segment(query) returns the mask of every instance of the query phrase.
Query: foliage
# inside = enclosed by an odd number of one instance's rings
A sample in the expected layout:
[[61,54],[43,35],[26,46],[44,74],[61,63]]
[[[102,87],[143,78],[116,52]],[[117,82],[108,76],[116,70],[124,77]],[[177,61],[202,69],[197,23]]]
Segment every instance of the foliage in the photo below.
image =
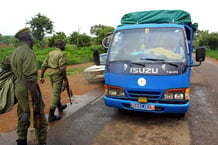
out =
[[47,34],[52,34],[53,30],[53,23],[50,19],[43,15],[39,13],[29,21],[25,24],[30,24],[30,25],[34,39],[36,39],[38,41],[42,41],[46,33]]
[[[94,46],[86,47],[82,47],[79,49],[76,47],[71,46],[73,45],[66,45],[65,53],[67,57],[67,65],[80,64],[82,63],[93,62],[93,52],[96,48],[97,49],[101,52],[102,52],[101,46],[96,45]],[[40,67],[48,53],[56,48],[54,47],[47,48],[45,49],[41,49],[34,47],[34,49],[33,49],[36,55],[39,67],[40,69]]]
[[55,41],[59,39],[64,40],[66,41],[66,37],[67,38],[64,32],[57,32],[49,39],[47,40],[49,40],[48,45],[50,47],[54,47],[55,45]]
[[101,25],[103,24],[99,24],[97,25],[91,26],[90,33],[96,36],[98,36],[100,32],[101,31],[107,26]]
[[18,42],[16,38],[12,36],[2,36],[0,33],[0,43],[4,43],[3,44],[15,46],[17,43]]
[[207,31],[202,31],[198,30],[195,35],[195,37],[193,43],[193,44],[195,47],[200,46],[206,46],[204,47],[209,48],[213,50],[218,50],[218,33],[212,32],[213,33],[209,33],[208,29]]
[[92,34],[96,36],[96,41],[95,39],[96,43],[97,44],[101,44],[102,42],[102,41],[107,34],[108,33],[113,31],[114,29],[114,28],[110,26],[106,26],[99,24],[100,25],[95,25],[91,27],[90,32]]
[[14,50],[14,48],[13,47],[3,48],[0,47],[0,53],[1,51],[0,56],[0,60],[1,62],[5,55],[6,56],[10,56]]
[[78,32],[74,32],[70,35],[69,40],[71,44],[73,44],[78,47],[91,46],[91,37],[85,34],[86,33],[82,34],[79,34]]

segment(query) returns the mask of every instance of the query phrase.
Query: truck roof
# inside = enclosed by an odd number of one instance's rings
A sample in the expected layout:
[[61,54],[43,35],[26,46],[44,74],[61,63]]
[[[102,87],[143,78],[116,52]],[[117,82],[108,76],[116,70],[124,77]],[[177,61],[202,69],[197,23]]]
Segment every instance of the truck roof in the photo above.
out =
[[191,15],[187,12],[182,10],[152,10],[150,11],[141,11],[128,13],[124,15],[121,19],[121,24],[118,26],[137,24],[141,24],[156,23],[160,24],[161,23],[172,23],[177,24],[188,25],[195,31],[197,30],[198,24],[196,23],[192,23]]
[[147,24],[138,24],[124,25],[120,25],[119,28],[118,26],[116,30],[130,29],[137,28],[143,28],[147,27],[151,28],[160,27],[165,27],[165,28],[169,27],[172,28],[170,27],[184,28],[184,25],[178,24],[164,23],[160,24],[154,23],[151,23]]

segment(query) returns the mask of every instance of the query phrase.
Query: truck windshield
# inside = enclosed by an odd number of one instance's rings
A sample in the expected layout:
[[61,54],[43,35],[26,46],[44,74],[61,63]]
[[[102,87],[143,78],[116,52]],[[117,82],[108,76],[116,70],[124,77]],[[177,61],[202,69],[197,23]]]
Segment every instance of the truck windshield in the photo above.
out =
[[160,28],[154,27],[156,28],[131,29],[118,31],[115,33],[111,43],[111,45],[109,49],[109,61],[118,61],[127,60],[135,62],[140,61],[147,61],[151,59],[153,60],[156,59],[160,59],[169,62],[185,62],[186,60],[187,48],[184,33],[182,29],[180,28],[175,28],[169,27],[171,28],[163,27],[165,28]]

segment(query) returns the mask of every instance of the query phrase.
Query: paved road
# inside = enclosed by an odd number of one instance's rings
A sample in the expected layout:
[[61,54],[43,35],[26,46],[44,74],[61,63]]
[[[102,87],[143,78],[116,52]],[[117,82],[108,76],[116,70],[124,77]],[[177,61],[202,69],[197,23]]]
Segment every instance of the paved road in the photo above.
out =
[[181,145],[187,145],[191,143],[191,139],[187,120],[178,120],[178,118],[174,116],[168,115],[160,115],[148,114],[136,112],[122,111],[118,111],[117,109],[111,108],[105,106],[101,98],[78,111],[68,118],[63,122],[54,124],[50,129],[48,134],[49,138],[48,144],[55,145],[120,145],[137,145],[142,144],[161,145],[172,145],[176,144]]
[[[173,116],[167,115],[159,115],[138,113],[134,112],[122,111],[121,112],[113,108],[109,108],[105,106],[102,99],[97,100],[75,113],[61,124],[57,124],[50,129],[49,134],[49,144],[56,145],[68,144],[75,145],[107,145],[128,144],[132,145],[145,144],[151,144],[155,145],[158,144],[163,145],[167,144],[174,145],[203,145],[207,144],[214,145],[218,145],[218,140],[217,136],[218,132],[218,110],[217,89],[216,85],[218,77],[218,67],[217,63],[206,59],[202,66],[193,68],[191,83],[191,106],[185,118],[181,120]],[[54,138],[50,138],[53,134]]]
[[206,61],[199,67],[194,67],[193,70],[191,82],[191,105],[190,109],[187,114],[187,118],[190,124],[191,133],[192,137],[192,144],[195,145],[218,145],[218,93],[218,89],[217,85],[218,81],[218,61],[211,61],[211,59],[206,59]]
[[[68,121],[64,121],[67,120],[69,118],[71,118],[75,112],[77,112],[89,103],[94,101],[103,95],[103,88],[101,89],[97,89],[87,93],[80,96],[74,96],[77,98],[73,98],[72,103],[73,101],[72,105],[68,104],[68,106],[67,111],[64,111],[63,115],[62,113],[62,118],[61,120],[51,124],[49,124],[49,131],[50,132],[50,130],[53,130],[53,128],[57,128],[57,133],[60,133],[60,128],[57,126],[60,124],[67,124],[69,125]],[[16,145],[16,141],[17,137],[16,132],[15,130],[8,133],[0,133],[0,145]],[[63,144],[57,143],[59,142],[54,143],[54,144],[49,141],[52,140],[53,136],[51,133],[50,133],[48,133],[48,145],[61,145]],[[65,133],[63,133],[56,136],[56,139],[58,139],[65,136]],[[66,141],[63,145],[70,145]],[[68,132],[67,130],[66,132]],[[69,133],[68,135],[70,135]]]

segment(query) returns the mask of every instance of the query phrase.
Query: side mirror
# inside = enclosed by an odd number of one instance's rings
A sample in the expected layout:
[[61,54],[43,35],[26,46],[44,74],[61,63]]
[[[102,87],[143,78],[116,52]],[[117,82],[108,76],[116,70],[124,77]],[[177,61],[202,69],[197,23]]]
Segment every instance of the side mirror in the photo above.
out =
[[94,50],[93,55],[95,65],[100,65],[99,51],[98,50]]
[[110,42],[110,41],[112,37],[112,32],[109,32],[106,36],[102,41],[102,45],[105,50],[105,54],[107,52]]
[[204,47],[200,47],[196,49],[196,60],[197,62],[201,62],[205,60],[206,51]]

